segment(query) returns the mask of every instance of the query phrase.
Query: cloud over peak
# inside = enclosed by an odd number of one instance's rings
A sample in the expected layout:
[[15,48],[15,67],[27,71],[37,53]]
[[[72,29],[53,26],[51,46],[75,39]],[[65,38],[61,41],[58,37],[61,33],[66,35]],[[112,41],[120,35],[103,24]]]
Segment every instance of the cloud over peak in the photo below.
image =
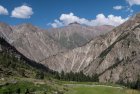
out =
[[33,13],[33,12],[32,8],[26,5],[24,5],[14,8],[14,10],[12,12],[11,17],[19,18],[26,19],[30,18]]
[[0,15],[8,15],[8,10],[1,5],[0,6]]
[[140,5],[140,0],[126,0],[129,4],[131,6],[136,5]]
[[81,23],[79,24],[83,24],[88,26],[92,26],[107,25],[118,26],[119,25],[126,21],[128,18],[123,18],[120,16],[115,16],[111,14],[107,16],[106,16],[102,13],[97,15],[95,19],[89,20],[85,18],[81,18],[77,16],[76,16],[72,13],[68,13],[70,14],[62,14],[59,19],[60,20],[55,19],[53,23],[50,23],[51,26],[55,28],[57,27],[66,26],[71,23],[76,22]]

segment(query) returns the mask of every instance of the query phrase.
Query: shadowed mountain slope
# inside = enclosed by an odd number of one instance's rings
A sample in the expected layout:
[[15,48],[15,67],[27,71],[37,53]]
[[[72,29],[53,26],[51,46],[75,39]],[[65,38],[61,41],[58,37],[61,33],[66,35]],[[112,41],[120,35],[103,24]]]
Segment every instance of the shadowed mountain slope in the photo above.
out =
[[48,68],[44,67],[44,66],[33,61],[29,59],[16,50],[15,48],[8,43],[2,38],[0,38],[0,77],[9,77],[13,76],[28,77],[35,77],[37,73],[37,72],[42,70],[44,71],[48,71]]

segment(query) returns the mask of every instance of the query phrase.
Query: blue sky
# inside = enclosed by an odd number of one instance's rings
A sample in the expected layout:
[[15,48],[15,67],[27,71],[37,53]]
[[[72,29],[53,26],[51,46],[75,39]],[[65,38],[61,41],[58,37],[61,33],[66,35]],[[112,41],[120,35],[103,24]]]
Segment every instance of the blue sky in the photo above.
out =
[[79,23],[91,26],[101,25],[105,24],[112,25],[116,26],[122,23],[127,20],[129,16],[139,12],[140,8],[140,0],[0,0],[0,22],[4,22],[13,25],[15,25],[23,23],[31,23],[40,27],[45,28],[54,27],[58,27],[65,26],[72,22],[79,22]]

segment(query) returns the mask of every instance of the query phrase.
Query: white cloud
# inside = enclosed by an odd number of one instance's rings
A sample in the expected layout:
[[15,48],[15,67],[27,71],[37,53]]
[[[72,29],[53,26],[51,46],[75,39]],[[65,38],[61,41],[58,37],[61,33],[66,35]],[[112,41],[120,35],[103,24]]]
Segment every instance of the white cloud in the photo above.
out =
[[20,18],[24,19],[29,18],[30,18],[33,13],[33,12],[32,8],[26,5],[21,5],[23,6],[17,7],[12,11],[11,17]]
[[131,6],[136,5],[140,5],[140,0],[126,0],[129,4]]
[[117,26],[121,24],[127,20],[129,19],[127,18],[123,18],[120,16],[116,16],[112,15],[112,14],[107,16],[107,17],[103,14],[102,13],[97,15],[95,19],[90,20],[83,18],[79,18],[81,17],[76,16],[72,13],[68,13],[70,14],[62,14],[59,19],[58,21],[57,19],[52,23],[50,23],[51,26],[55,28],[57,27],[66,26],[71,23],[75,22],[79,22],[78,23],[90,26],[94,26],[105,25],[110,25]]
[[60,20],[55,19],[54,22],[55,23],[51,23],[47,24],[50,25],[55,28],[63,26],[62,22],[58,21]]
[[2,6],[0,4],[0,15],[8,15],[8,10]]
[[121,5],[118,6],[114,6],[113,9],[118,10],[124,9],[123,8],[123,6],[119,6]]

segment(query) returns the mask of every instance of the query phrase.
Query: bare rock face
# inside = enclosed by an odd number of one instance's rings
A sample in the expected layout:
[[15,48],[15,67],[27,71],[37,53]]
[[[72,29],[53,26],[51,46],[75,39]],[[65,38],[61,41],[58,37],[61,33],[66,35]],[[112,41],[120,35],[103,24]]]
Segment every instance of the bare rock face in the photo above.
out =
[[51,38],[50,38],[48,33],[46,32],[48,31],[42,30],[36,27],[31,25],[32,24],[24,24],[16,26],[11,27],[5,24],[0,24],[0,29],[3,35],[2,35],[4,38],[5,39],[12,45],[20,52],[25,56],[28,58],[37,62],[39,62],[50,56],[62,51],[64,50],[66,50],[62,47],[56,42]]
[[50,36],[58,42],[63,46],[69,49],[71,49],[85,45],[86,43],[93,39],[97,36],[102,35],[110,31],[115,27],[107,25],[99,26],[90,27],[92,26],[86,26],[76,23],[72,23],[68,25],[68,26],[60,28],[55,28],[47,30],[50,32]]
[[51,69],[61,72],[62,70],[65,72],[71,72],[69,71],[78,72],[83,71],[85,74],[90,75],[98,74],[100,82],[112,82],[114,83],[121,82],[125,83],[130,82],[136,82],[138,79],[140,75],[140,14],[137,14],[137,15],[133,17],[129,20],[123,24],[117,27],[110,32],[104,35],[97,37],[84,46],[76,48],[67,52],[61,53],[51,57],[41,62],[43,64],[47,66]]
[[59,45],[59,44],[49,37],[48,33],[46,32],[48,31],[44,31],[38,28],[31,25],[26,24],[24,25],[18,26],[13,29],[13,31],[14,33],[10,35],[11,39],[13,39],[14,40],[12,44],[22,53],[26,56],[30,58],[32,60],[36,60],[34,61],[39,62],[44,59],[48,57],[64,50],[64,48]]

